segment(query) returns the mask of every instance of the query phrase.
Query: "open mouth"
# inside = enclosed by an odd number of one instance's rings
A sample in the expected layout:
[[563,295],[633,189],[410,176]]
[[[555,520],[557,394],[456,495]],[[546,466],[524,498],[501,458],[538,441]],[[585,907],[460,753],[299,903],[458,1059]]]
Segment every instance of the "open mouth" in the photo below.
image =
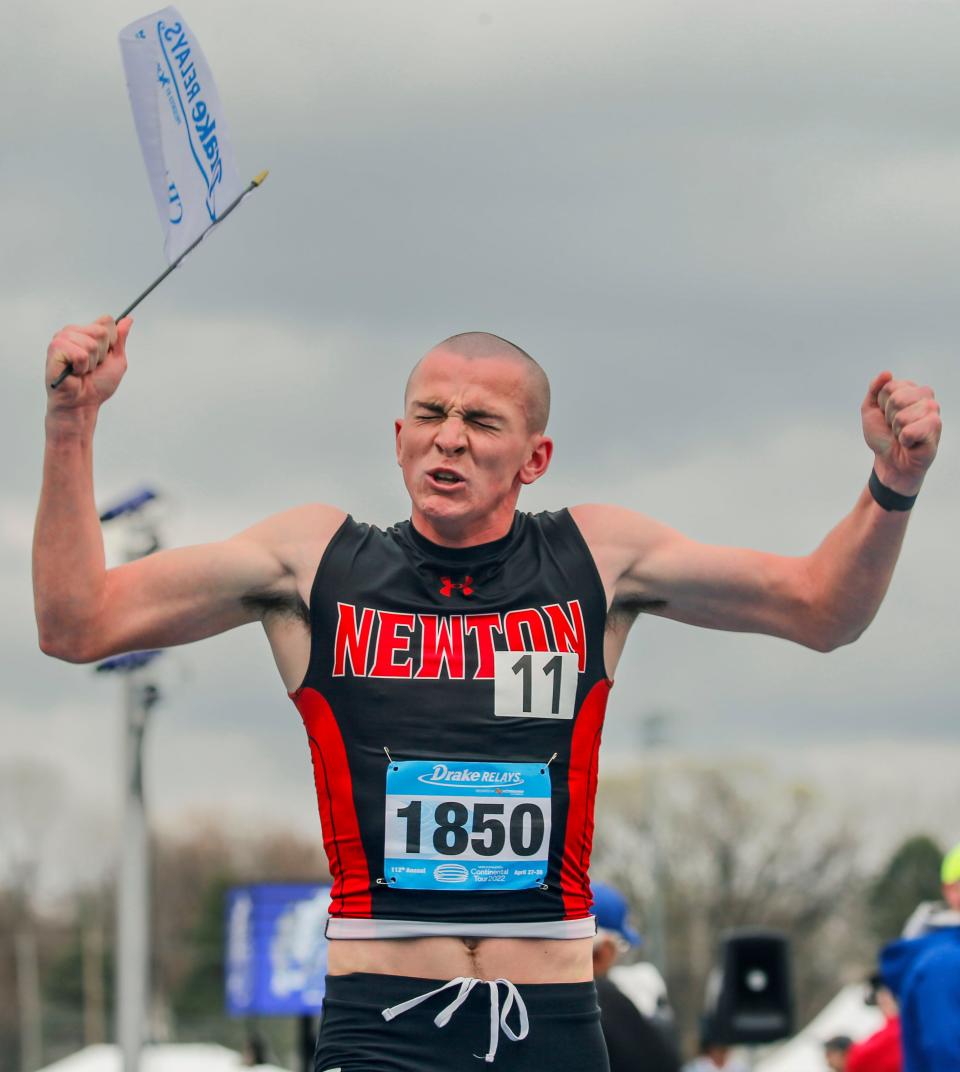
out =
[[454,471],[447,469],[436,469],[431,471],[427,474],[432,484],[446,488],[454,488],[458,486],[462,486],[465,482],[462,476]]

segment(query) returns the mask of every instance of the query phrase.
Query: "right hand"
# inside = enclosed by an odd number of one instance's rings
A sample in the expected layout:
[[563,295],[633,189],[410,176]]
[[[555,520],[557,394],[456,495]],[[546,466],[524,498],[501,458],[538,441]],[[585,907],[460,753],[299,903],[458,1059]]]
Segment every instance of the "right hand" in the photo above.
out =
[[[86,326],[68,325],[56,334],[48,347],[45,372],[49,414],[88,407],[97,408],[113,394],[124,374],[127,366],[125,343],[133,322],[128,316],[116,324],[110,316],[102,316]],[[69,361],[74,371],[54,390],[50,386]]]

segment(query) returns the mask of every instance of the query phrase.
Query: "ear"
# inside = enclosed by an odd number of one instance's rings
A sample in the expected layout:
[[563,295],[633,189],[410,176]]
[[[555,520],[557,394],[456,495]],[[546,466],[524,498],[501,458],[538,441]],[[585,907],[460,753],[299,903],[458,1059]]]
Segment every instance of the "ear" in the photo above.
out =
[[402,418],[397,418],[394,423],[395,431],[395,450],[398,465],[402,465],[401,456],[401,435],[404,422]]
[[594,944],[593,957],[596,974],[605,975],[618,959],[618,950],[615,942],[608,938],[604,938]]
[[531,484],[541,477],[546,472],[553,454],[553,440],[544,435],[537,435],[533,440],[532,448],[527,460],[521,468],[518,475],[521,483],[525,485]]

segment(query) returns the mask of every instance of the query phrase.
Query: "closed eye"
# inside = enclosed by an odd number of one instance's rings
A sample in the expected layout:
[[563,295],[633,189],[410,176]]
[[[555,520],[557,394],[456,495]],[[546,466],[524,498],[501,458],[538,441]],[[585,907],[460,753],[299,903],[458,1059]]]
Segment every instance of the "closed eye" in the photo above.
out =
[[464,419],[477,427],[487,430],[496,431],[500,429],[501,421],[498,414],[488,411],[476,410],[467,410],[464,414]]
[[422,402],[417,404],[419,411],[415,416],[418,421],[428,421],[442,419],[446,417],[446,412],[442,406],[435,404]]

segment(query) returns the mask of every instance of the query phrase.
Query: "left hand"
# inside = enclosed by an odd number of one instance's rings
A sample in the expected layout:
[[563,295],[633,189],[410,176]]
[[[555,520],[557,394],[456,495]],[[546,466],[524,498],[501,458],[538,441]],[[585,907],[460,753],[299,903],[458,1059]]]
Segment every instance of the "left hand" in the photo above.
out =
[[890,372],[882,372],[871,383],[861,409],[864,438],[876,455],[875,466],[878,477],[883,484],[902,495],[913,495],[918,492],[926,472],[935,458],[941,433],[940,407],[931,388],[905,380],[896,380]]

